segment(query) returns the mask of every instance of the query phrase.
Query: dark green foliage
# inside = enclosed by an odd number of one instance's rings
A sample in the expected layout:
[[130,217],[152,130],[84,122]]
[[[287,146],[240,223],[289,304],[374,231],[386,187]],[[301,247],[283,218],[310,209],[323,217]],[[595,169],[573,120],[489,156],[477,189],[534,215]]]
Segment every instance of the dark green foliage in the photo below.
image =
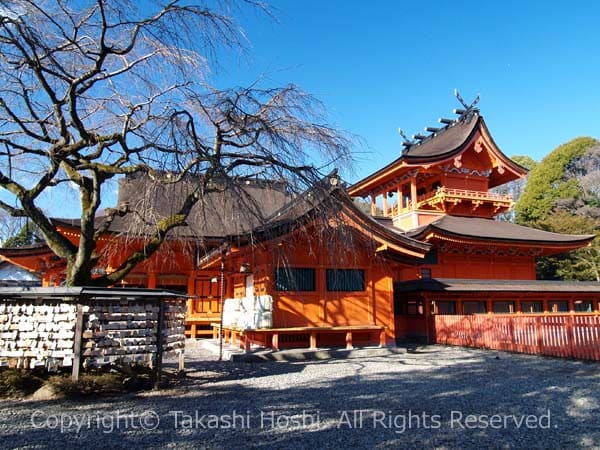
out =
[[[590,137],[579,137],[560,146],[552,152],[530,172],[527,184],[515,207],[517,223],[554,232],[570,234],[598,234],[600,223],[600,142]],[[538,259],[537,270],[538,279],[592,280],[600,281],[600,248],[597,237],[590,246],[565,254]]]
[[575,159],[582,156],[590,149],[600,142],[590,137],[581,137],[572,140],[560,146],[543,159],[529,174],[527,185],[515,207],[517,223],[530,224],[546,220],[553,210],[557,200],[571,198],[578,199],[581,195],[581,189],[577,179],[565,177],[566,168]]
[[[538,278],[545,279],[560,279],[585,281],[592,280],[600,281],[600,249],[598,237],[589,246],[564,254],[538,259],[537,272]],[[559,233],[574,234],[597,234],[598,219],[576,214],[571,210],[554,210],[545,222],[538,224],[545,230]]]
[[78,382],[75,382],[68,376],[57,375],[49,378],[48,383],[53,386],[56,392],[68,398],[84,397],[90,395],[96,395],[117,394],[126,392],[124,384],[124,376],[119,373],[99,373],[97,374],[83,374]]
[[511,158],[513,161],[531,171],[532,170],[538,165],[538,164],[539,163],[529,156],[525,155],[513,155]]
[[0,398],[4,398],[23,397],[31,394],[37,390],[43,384],[43,380],[34,375],[29,371],[18,369],[7,369],[0,371]]
[[52,391],[56,393],[57,398],[74,398],[104,395],[112,395],[152,389],[153,385],[149,369],[135,366],[126,370],[100,370],[82,374],[78,382],[72,381],[70,372],[65,372],[53,375],[44,370],[40,371],[34,371],[23,369],[4,369],[0,371],[0,398],[23,398],[31,395],[44,385],[51,386]]
[[38,236],[38,231],[39,231],[38,227],[28,221],[19,231],[16,235],[10,237],[4,242],[3,247],[6,248],[12,248],[21,247],[41,242],[44,240]]

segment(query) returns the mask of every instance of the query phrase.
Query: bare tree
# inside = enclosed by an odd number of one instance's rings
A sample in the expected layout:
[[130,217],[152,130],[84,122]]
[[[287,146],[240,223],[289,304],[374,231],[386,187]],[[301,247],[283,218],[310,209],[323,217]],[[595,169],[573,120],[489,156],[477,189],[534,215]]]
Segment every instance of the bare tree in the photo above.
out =
[[[0,207],[15,217],[29,217],[39,228],[51,250],[67,261],[67,285],[109,285],[118,281],[159,248],[171,230],[184,225],[192,208],[210,192],[224,187],[214,179],[227,180],[227,186],[258,177],[287,179],[292,190],[311,185],[320,173],[310,161],[314,151],[320,153],[322,162],[348,158],[349,139],[326,124],[320,102],[293,85],[275,89],[262,89],[256,86],[217,91],[209,86],[205,77],[219,50],[243,46],[243,35],[225,11],[174,1],[145,2],[143,12],[131,1],[0,0],[0,188],[11,197],[11,201],[0,201]],[[102,224],[95,220],[101,204],[103,188],[109,180],[140,172],[160,183],[179,183],[190,174],[199,175],[199,181],[172,215],[157,222],[150,233],[145,233],[142,247],[123,258],[122,264],[109,274],[93,277],[91,273],[101,257],[97,243],[116,217],[132,213],[126,206],[107,210]],[[78,188],[80,200],[80,237],[77,245],[61,234],[39,205],[43,194],[67,184]]]

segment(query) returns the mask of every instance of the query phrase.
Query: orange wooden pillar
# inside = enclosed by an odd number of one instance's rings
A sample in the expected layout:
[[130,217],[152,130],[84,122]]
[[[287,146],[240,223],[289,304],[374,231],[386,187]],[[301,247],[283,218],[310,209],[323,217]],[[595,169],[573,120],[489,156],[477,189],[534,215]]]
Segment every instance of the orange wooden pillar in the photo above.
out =
[[[416,177],[411,177],[411,211],[415,211],[417,207],[417,182]],[[417,214],[413,214],[412,217],[412,224],[413,228],[417,228],[419,224],[418,223],[418,218]]]
[[[192,270],[188,278],[187,293],[189,295],[195,295],[195,272]],[[186,314],[188,317],[193,316],[195,312],[194,303],[193,299],[189,298],[186,302],[187,309]],[[193,334],[192,337],[196,337]]]
[[433,338],[430,332],[430,320],[432,313],[432,309],[431,300],[425,294],[420,298],[422,298],[424,314],[423,315],[425,322],[425,331],[427,338],[427,343],[432,343]]
[[310,333],[310,349],[313,350],[317,349],[317,335],[315,332],[311,332],[313,333]]
[[279,350],[279,342],[278,344],[279,338],[279,334],[275,332],[272,336],[272,348],[275,350]]
[[371,214],[372,216],[376,216],[377,212],[376,195],[372,193],[371,196]]
[[245,332],[243,336],[243,347],[245,352],[247,353],[251,351],[251,340],[248,332]]
[[385,328],[380,331],[379,343],[379,347],[386,347],[386,330]]
[[384,191],[383,194],[382,205],[383,203],[383,213],[384,217],[387,217],[388,215],[388,205],[387,196],[387,192]]
[[155,289],[156,287],[156,283],[157,279],[156,277],[156,273],[152,272],[148,274],[147,285],[148,288],[151,289]]
[[350,331],[346,332],[346,349],[348,349],[350,350],[354,348],[353,345],[353,338],[352,333],[353,332]]

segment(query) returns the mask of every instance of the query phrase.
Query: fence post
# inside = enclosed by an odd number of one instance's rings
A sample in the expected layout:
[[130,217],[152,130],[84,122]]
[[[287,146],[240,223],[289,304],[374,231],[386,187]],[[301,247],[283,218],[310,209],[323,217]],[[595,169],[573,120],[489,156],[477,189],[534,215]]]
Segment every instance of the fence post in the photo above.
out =
[[165,310],[164,300],[159,298],[159,309],[157,321],[156,351],[155,355],[154,374],[154,388],[158,389],[160,386],[162,371],[163,342],[163,333]]
[[542,330],[541,321],[542,317],[538,315],[535,319],[535,327],[536,341],[538,349],[539,350],[535,353],[544,354],[544,347],[543,343]]
[[76,320],[75,324],[74,345],[73,352],[74,352],[72,364],[72,381],[77,382],[79,379],[81,364],[81,354],[83,327],[83,305],[79,303],[76,306]]
[[572,314],[566,317],[566,332],[568,344],[568,348],[569,354],[568,356],[572,358],[575,357],[575,350],[574,341],[573,324],[574,318]]

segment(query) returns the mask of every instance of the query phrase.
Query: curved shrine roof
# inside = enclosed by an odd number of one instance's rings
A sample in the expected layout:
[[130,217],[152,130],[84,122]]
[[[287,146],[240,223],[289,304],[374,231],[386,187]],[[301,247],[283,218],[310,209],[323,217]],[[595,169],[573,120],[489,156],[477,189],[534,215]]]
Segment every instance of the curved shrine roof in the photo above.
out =
[[461,150],[462,145],[469,140],[469,138],[475,130],[480,120],[483,120],[476,111],[459,120],[446,128],[443,128],[438,132],[431,135],[420,143],[409,147],[398,160],[410,160],[417,159],[421,161],[428,159],[434,160],[451,156]]
[[411,231],[406,234],[417,239],[422,239],[433,230],[441,234],[465,238],[470,238],[478,240],[485,240],[519,242],[554,245],[569,244],[585,244],[593,239],[595,235],[572,235],[550,232],[496,220],[488,219],[453,216],[445,216],[425,226]]
[[513,176],[509,178],[500,174],[492,175],[490,187],[497,186],[520,176],[524,176],[528,170],[510,159],[498,148],[490,134],[483,118],[476,109],[465,113],[452,123],[427,136],[419,142],[412,144],[403,151],[401,156],[385,166],[361,180],[353,184],[349,189],[350,196],[364,196],[372,189],[381,184],[385,184],[408,170],[443,162],[457,156],[467,149],[475,140],[475,136],[485,136],[489,150],[494,153],[495,157],[502,161],[504,166],[509,169]]

